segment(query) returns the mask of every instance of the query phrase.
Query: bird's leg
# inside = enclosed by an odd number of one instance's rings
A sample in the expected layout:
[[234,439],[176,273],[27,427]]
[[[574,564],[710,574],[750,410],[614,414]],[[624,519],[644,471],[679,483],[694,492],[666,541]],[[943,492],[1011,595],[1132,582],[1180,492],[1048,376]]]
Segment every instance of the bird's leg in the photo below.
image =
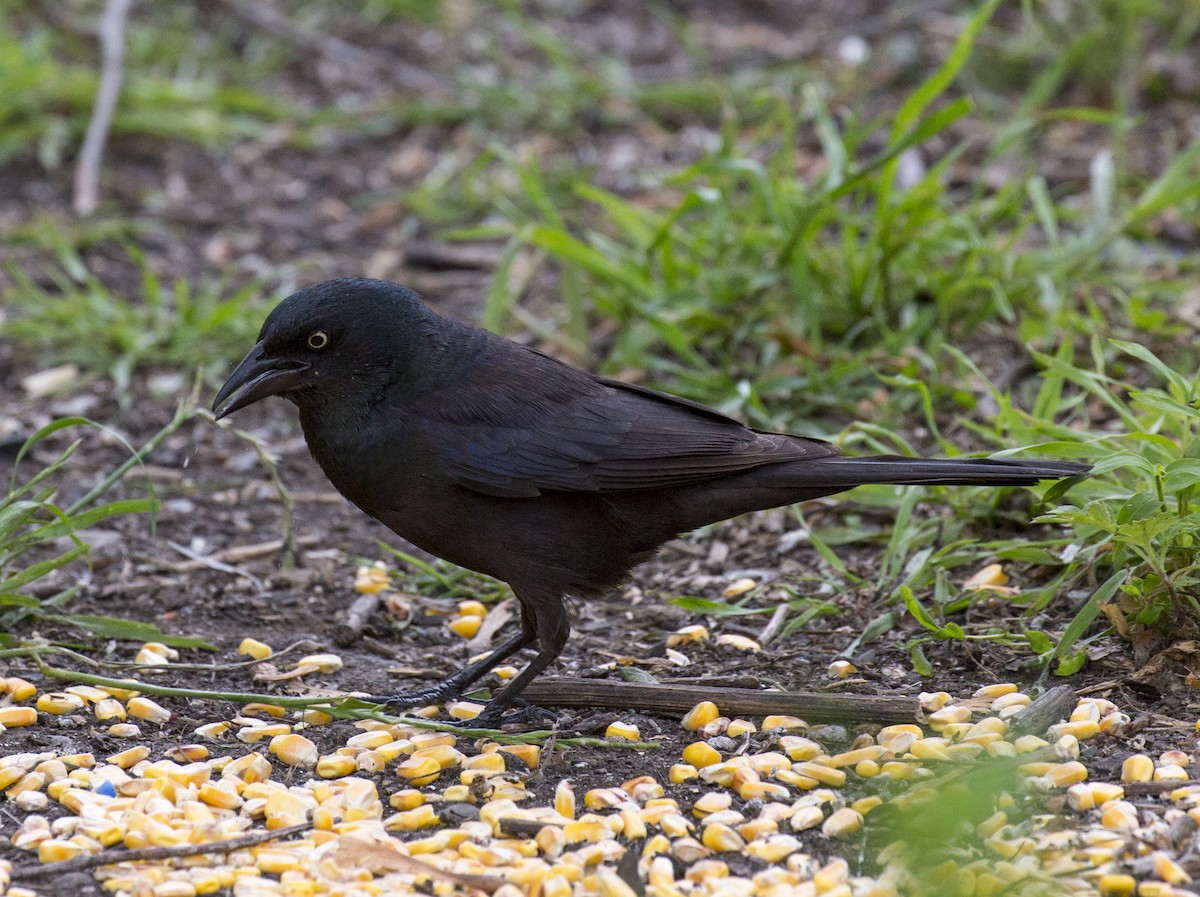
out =
[[527,628],[523,623],[521,632],[500,645],[489,654],[445,678],[436,685],[416,691],[386,696],[373,696],[370,700],[386,704],[396,709],[406,709],[444,702],[460,697],[467,687],[503,661],[535,640],[536,636],[532,628]]
[[[539,651],[532,661],[513,679],[506,684],[489,702],[481,714],[464,724],[473,727],[490,727],[499,725],[506,710],[513,706],[526,686],[559,657],[570,634],[570,625],[560,598],[555,606],[538,608],[542,611],[535,618]],[[528,619],[531,614],[527,612],[522,619]]]

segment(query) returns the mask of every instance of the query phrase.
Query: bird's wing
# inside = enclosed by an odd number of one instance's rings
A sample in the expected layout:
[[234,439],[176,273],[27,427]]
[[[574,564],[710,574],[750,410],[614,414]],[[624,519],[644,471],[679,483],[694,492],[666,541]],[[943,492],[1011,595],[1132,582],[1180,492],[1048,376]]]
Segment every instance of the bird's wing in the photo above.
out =
[[838,454],[837,448],[828,442],[758,432],[697,403],[632,385],[595,377],[530,350],[504,348],[486,363],[475,365],[460,379],[427,400],[421,414],[422,427],[453,482],[481,493],[507,497],[533,497],[545,491],[594,492],[660,489],[705,480],[773,463]]

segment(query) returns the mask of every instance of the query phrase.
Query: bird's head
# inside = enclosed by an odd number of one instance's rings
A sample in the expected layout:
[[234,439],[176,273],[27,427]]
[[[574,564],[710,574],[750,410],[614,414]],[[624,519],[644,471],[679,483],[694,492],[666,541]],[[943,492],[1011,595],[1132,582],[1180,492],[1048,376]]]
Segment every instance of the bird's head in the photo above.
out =
[[430,311],[411,290],[383,280],[343,279],[317,283],[288,296],[266,317],[257,342],[229,377],[214,399],[213,412],[218,419],[269,396],[282,395],[302,407],[336,403],[343,407],[373,400],[396,383],[404,384],[399,389],[415,389],[441,368],[449,336],[463,327]]

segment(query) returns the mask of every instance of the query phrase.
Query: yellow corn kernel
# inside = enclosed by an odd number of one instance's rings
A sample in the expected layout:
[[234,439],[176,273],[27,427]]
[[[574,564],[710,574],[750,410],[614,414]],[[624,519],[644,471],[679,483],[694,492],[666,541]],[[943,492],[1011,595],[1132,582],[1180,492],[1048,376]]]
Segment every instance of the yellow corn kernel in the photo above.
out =
[[170,663],[170,659],[165,653],[159,650],[166,647],[148,643],[141,648],[134,659],[134,663],[147,666],[165,666]]
[[881,766],[877,761],[869,760],[864,760],[856,764],[854,768],[855,773],[862,778],[871,778],[880,774],[881,770]]
[[840,659],[830,663],[827,669],[827,673],[830,678],[841,679],[845,679],[858,672],[857,667],[848,660]]
[[149,754],[149,748],[143,745],[139,745],[109,756],[106,761],[123,769],[127,769],[137,763],[147,758]]
[[987,700],[992,700],[1018,692],[1018,686],[1014,683],[997,683],[979,687],[973,694],[974,699]]
[[719,710],[716,704],[710,701],[702,701],[688,711],[681,720],[681,726],[687,731],[696,731],[720,716]]
[[297,661],[295,669],[302,672],[302,676],[314,672],[318,672],[326,674],[337,672],[343,665],[343,661],[339,656],[332,654],[317,654],[306,656]]
[[605,735],[609,738],[620,739],[631,741],[638,741],[640,738],[640,732],[638,727],[634,724],[617,721],[612,723],[607,727]]
[[717,645],[731,648],[735,650],[757,653],[762,651],[760,643],[749,637],[738,634],[726,633],[718,636],[715,641]]
[[825,820],[821,827],[821,833],[828,838],[843,838],[863,828],[863,814],[849,807],[842,807],[829,814],[829,818]]
[[705,742],[696,742],[683,749],[682,758],[685,763],[699,769],[711,766],[721,761],[721,754]]
[[1062,787],[1072,785],[1086,780],[1088,773],[1087,767],[1078,761],[1070,761],[1065,763],[1055,764],[1046,774],[1047,779],[1056,787]]
[[852,803],[850,807],[864,816],[883,803],[883,799],[877,795],[869,795],[858,800]]
[[[71,859],[83,853],[85,849],[80,845],[72,841],[54,838],[41,841],[37,846],[38,858],[41,863],[51,863]],[[7,894],[13,894],[10,889]]]
[[601,867],[596,870],[595,877],[597,889],[601,897],[636,897],[636,893],[630,885],[624,881],[616,871],[605,867]]
[[970,721],[972,711],[967,707],[960,705],[948,705],[930,714],[925,718],[930,728],[939,733],[945,726],[955,723],[965,723]]
[[204,724],[196,728],[193,733],[196,737],[213,742],[221,740],[232,729],[232,724],[226,721],[215,722]]
[[400,811],[404,811],[413,809],[422,805],[426,802],[426,796],[420,792],[414,789],[403,789],[392,794],[389,800],[389,806],[394,809]]
[[950,702],[952,698],[950,694],[946,692],[921,692],[918,696],[918,704],[921,710],[926,713],[931,713],[939,710]]
[[273,652],[271,647],[265,643],[252,638],[247,637],[242,640],[239,645],[237,651],[238,654],[250,657],[256,660],[263,660],[271,656]]
[[426,756],[424,757],[411,757],[400,763],[396,769],[397,775],[418,786],[429,784],[436,780],[441,773],[442,767],[433,757]]
[[846,780],[846,774],[844,770],[826,766],[816,762],[801,762],[793,765],[793,771],[803,776],[814,779],[822,784],[832,787],[842,787]]
[[24,707],[10,706],[8,707],[0,707],[0,726],[11,728],[34,725],[37,721],[37,710],[32,707]]
[[758,731],[757,727],[751,722],[740,718],[731,720],[729,724],[726,728],[726,734],[730,737],[740,737],[746,734],[752,734]]
[[1187,781],[1189,778],[1187,771],[1182,767],[1173,765],[1163,765],[1154,770],[1153,781],[1170,781],[1174,780]]
[[663,833],[669,837],[673,838],[685,836],[694,830],[694,825],[681,815],[677,813],[666,813],[659,822],[659,826]]
[[53,692],[40,695],[35,703],[38,710],[54,715],[65,715],[77,712],[85,707],[85,702],[82,697],[64,692]]
[[849,867],[845,859],[837,858],[832,860],[822,868],[813,873],[812,880],[818,894],[826,895],[843,885],[847,884],[849,877]]
[[1181,885],[1191,882],[1192,878],[1178,863],[1165,852],[1160,850],[1154,852],[1151,856],[1154,872],[1161,879],[1171,885]]
[[554,809],[561,816],[569,820],[575,819],[577,810],[575,793],[571,781],[563,778],[557,785],[555,791]]
[[815,742],[801,736],[787,735],[778,738],[778,747],[793,761],[807,761],[823,755],[823,751],[820,745]]
[[133,738],[139,736],[141,733],[140,727],[135,724],[122,722],[111,725],[107,731],[111,736],[121,738]]
[[1070,734],[1082,741],[1093,737],[1101,731],[1099,722],[1090,720],[1081,720],[1057,724],[1049,728],[1048,733],[1049,737],[1056,741],[1064,735]]
[[26,680],[19,677],[10,677],[0,681],[4,683],[4,687],[1,691],[6,691],[13,701],[19,702],[31,699],[36,695],[37,691],[36,686]]
[[1112,800],[1104,804],[1101,814],[1101,825],[1109,829],[1132,829],[1137,827],[1139,823],[1137,811],[1134,805],[1124,800]]
[[1128,874],[1110,873],[1099,876],[1097,887],[1101,897],[1131,897],[1135,891],[1136,883],[1134,878]]
[[356,760],[352,757],[337,754],[321,756],[316,763],[316,771],[318,776],[325,779],[340,778],[352,774],[357,768]]
[[280,761],[289,766],[311,767],[317,764],[319,757],[318,749],[313,742],[301,735],[295,734],[285,734],[272,739],[269,747],[270,751],[278,757]]
[[456,701],[447,702],[446,707],[447,714],[452,718],[460,720],[467,720],[474,719],[480,715],[486,705],[476,702],[460,700]]
[[834,755],[829,758],[829,765],[838,768],[856,765],[864,760],[877,761],[887,753],[886,749],[877,745],[871,745]]
[[591,843],[614,839],[616,833],[606,824],[593,818],[583,818],[566,823],[561,830],[566,844]]
[[786,800],[792,795],[784,785],[771,782],[749,781],[737,786],[738,797],[745,801],[757,799],[772,801],[779,801]]
[[[779,863],[801,848],[801,842],[792,836],[784,834],[775,834],[760,840],[752,841],[746,845],[745,852],[758,859],[773,864]],[[786,894],[794,893],[789,889],[793,886],[788,884],[788,889],[780,892]]]
[[1129,783],[1134,782],[1147,782],[1152,780],[1154,769],[1153,760],[1148,756],[1140,753],[1131,755],[1125,759],[1122,765],[1121,781]]
[[741,851],[745,848],[746,844],[742,837],[733,829],[727,825],[720,823],[714,823],[704,827],[701,840],[704,846],[716,852]]
[[682,763],[672,765],[669,771],[669,781],[673,784],[678,784],[698,777],[698,770],[691,764]]
[[541,746],[534,744],[517,744],[513,745],[500,745],[496,752],[520,758],[530,770],[537,769],[540,763]]
[[432,805],[428,804],[423,804],[413,809],[399,812],[384,820],[384,828],[388,831],[413,831],[423,828],[438,825],[440,820]]
[[732,796],[726,791],[712,791],[701,795],[693,804],[692,811],[693,815],[699,818],[703,818],[713,813],[729,809],[732,804]]
[[131,699],[127,702],[127,711],[130,716],[160,725],[167,722],[171,719],[171,712],[148,698],[139,696]]
[[670,647],[676,647],[681,645],[706,641],[711,637],[707,628],[702,625],[697,624],[682,627],[667,637],[666,644]]
[[807,731],[808,727],[807,723],[797,717],[789,715],[772,714],[764,718],[761,729],[764,731],[775,729],[783,729],[789,731]]
[[473,615],[466,615],[457,617],[448,622],[448,628],[456,634],[465,639],[473,638],[479,630],[483,621],[482,617]]

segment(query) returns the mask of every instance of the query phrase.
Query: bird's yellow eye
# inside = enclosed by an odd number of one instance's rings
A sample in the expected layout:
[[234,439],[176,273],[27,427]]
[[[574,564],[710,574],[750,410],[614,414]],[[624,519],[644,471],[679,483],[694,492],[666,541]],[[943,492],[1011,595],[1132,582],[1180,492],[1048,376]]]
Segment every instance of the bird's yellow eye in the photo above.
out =
[[329,340],[328,335],[323,331],[317,331],[308,336],[307,343],[310,348],[317,350],[322,349],[328,344]]

